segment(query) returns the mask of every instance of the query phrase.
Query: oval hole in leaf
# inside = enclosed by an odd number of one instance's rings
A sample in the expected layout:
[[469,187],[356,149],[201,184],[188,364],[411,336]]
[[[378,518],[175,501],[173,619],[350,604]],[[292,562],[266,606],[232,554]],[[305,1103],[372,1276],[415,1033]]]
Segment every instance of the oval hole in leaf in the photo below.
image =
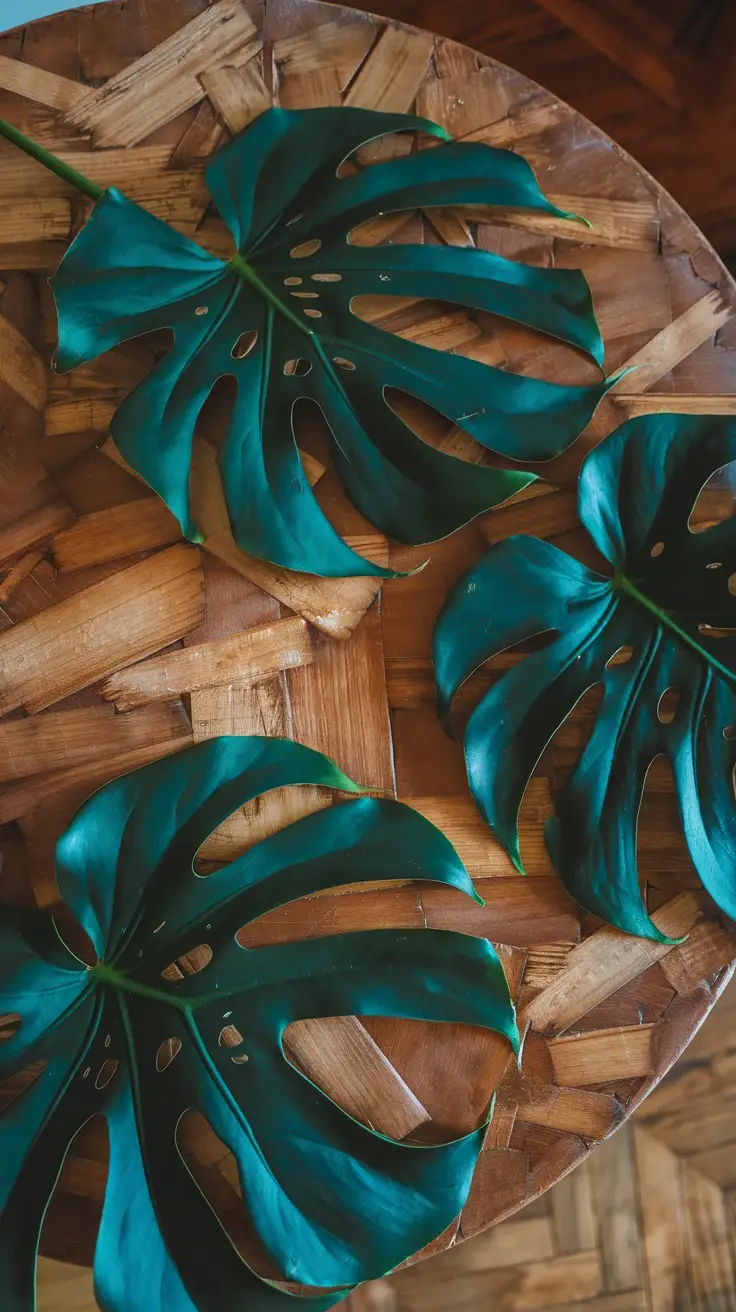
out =
[[290,296],[300,299],[319,299],[319,293],[310,291],[292,291]]
[[293,216],[285,221],[285,227],[289,227],[294,225],[300,221],[304,216],[303,212]]
[[314,281],[323,282],[338,282],[342,281],[342,275],[333,273],[316,273],[311,275],[311,279]]
[[242,1035],[235,1025],[229,1024],[222,1028],[218,1037],[218,1042],[221,1047],[228,1048],[235,1048],[242,1044],[244,1040]]
[[291,249],[290,254],[292,258],[297,259],[307,258],[319,251],[322,245],[321,239],[315,238],[295,246]]
[[319,318],[323,317],[320,310],[309,308],[304,309],[304,314],[312,318]]
[[117,1071],[119,1064],[118,1059],[107,1059],[103,1064],[99,1071],[95,1080],[95,1088],[101,1091],[105,1089],[111,1082]]
[[262,1277],[278,1281],[281,1274],[269,1258],[251,1221],[243,1197],[236,1160],[232,1152],[216,1134],[207,1120],[197,1111],[190,1109],[182,1117],[176,1128],[176,1145],[182,1160],[242,1259]]
[[179,1037],[175,1036],[167,1039],[162,1042],[158,1050],[156,1058],[156,1068],[159,1073],[163,1073],[169,1067],[180,1052],[182,1048],[182,1042]]
[[202,305],[195,308],[195,315],[201,317],[207,315],[209,311],[209,307]]
[[660,541],[654,543],[650,551],[650,556],[653,558],[658,558],[663,552],[665,548],[664,542]]
[[0,1083],[0,1115],[21,1096],[27,1092],[41,1076],[47,1065],[46,1060],[39,1060],[30,1064],[22,1070],[9,1077]]
[[0,1016],[0,1043],[4,1042],[15,1036],[22,1024],[22,1019],[20,1015],[16,1013],[10,1013],[5,1015]]
[[705,637],[711,639],[719,639],[733,637],[736,633],[736,629],[723,627],[713,626],[707,623],[701,623],[697,626],[699,632]]
[[173,982],[182,979],[186,976],[198,973],[206,967],[213,959],[213,951],[209,944],[203,943],[179,957],[161,972],[163,978],[169,982]]
[[292,276],[284,279],[284,285],[289,287],[294,286],[300,286],[303,282],[303,278],[296,276]]
[[[712,562],[706,565],[706,569],[710,570],[714,570],[722,567],[722,562],[716,561],[717,562]],[[729,579],[729,591],[731,591],[730,578]]]
[[259,334],[256,330],[248,330],[242,334],[233,347],[231,354],[233,359],[244,359],[253,349],[257,343]]
[[623,645],[607,660],[605,669],[607,669],[628,663],[633,655],[633,648],[629,645]]
[[356,368],[355,362],[343,357],[333,357],[333,363],[347,371],[354,371]]
[[665,724],[672,723],[675,718],[680,697],[680,691],[673,687],[669,687],[660,696],[657,707],[657,716],[660,723]]
[[732,724],[725,727],[723,731],[723,738],[727,741],[732,741],[736,740],[736,724]]
[[730,518],[736,509],[736,461],[731,461],[717,469],[704,484],[696,499],[688,519],[688,527],[692,533],[699,533],[716,524],[721,523]]
[[284,366],[284,374],[288,376],[307,376],[312,370],[312,363],[308,360],[303,358],[288,360]]

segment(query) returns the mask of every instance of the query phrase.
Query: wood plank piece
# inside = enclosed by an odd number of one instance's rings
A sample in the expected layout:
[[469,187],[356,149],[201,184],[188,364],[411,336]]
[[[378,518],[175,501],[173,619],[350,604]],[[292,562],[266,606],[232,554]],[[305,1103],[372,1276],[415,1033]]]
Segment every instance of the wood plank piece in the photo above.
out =
[[583,217],[591,225],[582,224],[578,218],[564,218],[538,212],[517,209],[483,206],[464,206],[462,212],[466,219],[482,223],[497,224],[590,246],[656,252],[659,240],[659,229],[656,204],[652,201],[619,201],[602,197],[550,194],[549,200],[566,213]]
[[86,761],[108,756],[113,750],[121,752],[171,736],[179,726],[184,711],[168,705],[158,705],[115,717],[111,707],[95,706],[52,711],[0,724],[0,783],[74,766]]
[[403,1139],[420,1125],[429,1122],[430,1116],[356,1017],[333,1017],[295,1022],[286,1029],[285,1045],[308,1076],[354,1118],[397,1140]]
[[[709,292],[658,333],[640,350],[626,361],[624,368],[631,370],[620,381],[625,384],[622,389],[627,395],[642,393],[659,381],[725,325],[734,314],[735,305],[725,303],[718,289]],[[673,404],[676,409],[676,398],[672,397]]]
[[0,313],[0,382],[5,383],[26,401],[36,411],[42,411],[46,402],[47,386],[46,367],[42,358],[31,344],[6,316]]
[[38,711],[108,675],[127,662],[146,657],[189,633],[204,622],[203,581],[199,551],[194,547],[176,546],[126,569],[0,634],[0,715],[21,706],[30,712]]
[[75,525],[56,534],[52,546],[55,566],[61,571],[73,571],[175,543],[182,537],[181,528],[175,517],[158,497],[149,497],[81,516]]
[[549,1040],[548,1047],[553,1062],[556,1080],[559,1084],[581,1086],[648,1075],[652,1072],[651,1041],[652,1024],[594,1031]]
[[37,242],[65,241],[71,236],[72,222],[72,209],[70,200],[66,197],[14,197],[12,204],[0,209],[0,244],[16,245]]
[[46,542],[67,525],[73,523],[76,517],[73,508],[64,497],[56,497],[40,507],[12,522],[0,530],[0,565],[5,565]]
[[85,94],[86,88],[76,82],[23,61],[0,56],[0,87],[6,90],[57,110],[64,111],[70,110]]
[[101,694],[122,712],[154,702],[169,700],[182,694],[233,682],[244,684],[255,683],[283,670],[311,664],[315,657],[307,623],[300,617],[291,617],[272,624],[256,627],[229,636],[140,662],[114,674],[102,684]]
[[[554,981],[528,1004],[521,1019],[543,1034],[559,1034],[607,997],[671,951],[674,946],[632,936],[606,925],[569,952],[565,968]],[[671,937],[679,937],[688,933],[702,916],[699,900],[692,892],[683,892],[652,914],[652,920],[663,933]]]
[[233,135],[237,134],[272,104],[272,98],[254,62],[244,67],[238,68],[227,66],[209,70],[201,74],[199,80],[211,103]]
[[255,26],[241,0],[219,0],[165,40],[96,89],[89,90],[67,113],[67,123],[81,131],[93,132],[96,146],[133,146],[203,98],[203,89],[198,77],[209,69],[223,63],[236,51],[255,54],[259,48]]

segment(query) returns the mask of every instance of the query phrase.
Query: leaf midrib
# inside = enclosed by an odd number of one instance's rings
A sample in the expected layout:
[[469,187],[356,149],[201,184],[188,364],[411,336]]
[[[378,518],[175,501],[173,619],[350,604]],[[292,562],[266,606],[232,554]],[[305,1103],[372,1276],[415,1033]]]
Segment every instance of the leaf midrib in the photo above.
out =
[[643,592],[624,574],[617,571],[612,581],[612,588],[629,596],[656,618],[658,623],[676,636],[680,641],[698,654],[705,663],[715,670],[733,686],[736,686],[736,673],[724,665],[695,638],[680,626],[670,613],[661,608]]

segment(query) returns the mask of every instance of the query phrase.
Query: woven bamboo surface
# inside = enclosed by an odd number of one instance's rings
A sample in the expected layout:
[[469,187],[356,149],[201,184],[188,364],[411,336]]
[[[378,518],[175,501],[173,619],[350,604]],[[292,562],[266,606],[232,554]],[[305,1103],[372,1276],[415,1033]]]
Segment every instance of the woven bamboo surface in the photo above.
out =
[[[201,170],[208,155],[272,103],[301,107],[340,103],[426,114],[458,136],[521,150],[555,201],[590,218],[591,230],[551,218],[483,210],[383,216],[363,226],[359,240],[473,244],[529,263],[583,268],[591,284],[610,370],[635,363],[571,451],[546,470],[551,481],[427,551],[389,544],[349,506],[337,486],[317,418],[304,414],[299,438],[318,496],[336,525],[366,554],[404,569],[430,557],[423,572],[377,589],[373,580],[317,581],[246,558],[229,537],[213,452],[229,397],[219,388],[203,419],[193,486],[204,549],[182,544],[174,519],[116,459],[105,434],[114,405],[148,369],[162,343],[138,341],[63,379],[50,372],[56,321],[46,282],[89,204],[4,142],[0,149],[0,570],[0,813],[4,898],[54,907],[53,844],[83,796],[116,774],[218,733],[286,733],[333,756],[348,773],[378,792],[396,793],[443,828],[459,849],[486,902],[482,909],[452,891],[409,885],[319,895],[267,916],[247,931],[248,946],[372,926],[442,926],[489,937],[498,944],[528,1037],[520,1072],[501,1040],[461,1027],[347,1018],[292,1027],[291,1057],[352,1113],[398,1138],[447,1139],[476,1126],[497,1089],[497,1107],[465,1212],[431,1251],[478,1233],[545,1191],[625,1120],[682,1051],[729,978],[736,938],[700,889],[681,840],[670,776],[658,761],[649,774],[638,847],[649,903],[661,928],[688,941],[671,950],[600,926],[569,900],[546,858],[541,827],[592,723],[593,697],[587,695],[540,761],[522,810],[522,852],[529,875],[520,878],[477,817],[466,786],[461,749],[442,734],[434,713],[429,643],[432,624],[448,588],[489,543],[515,531],[532,531],[590,559],[575,513],[574,480],[583,453],[626,417],[664,408],[731,414],[736,408],[736,287],[684,213],[604,135],[527,79],[463,47],[356,12],[306,1],[140,0],[61,15],[0,39],[0,113],[103,184],[113,184],[216,253],[229,251],[227,235],[208,203]],[[593,368],[567,348],[481,312],[367,297],[359,312],[415,340],[558,381],[584,382]],[[43,1249],[50,1256],[88,1262],[104,1187],[105,1135],[95,1123],[74,1144],[45,1227]],[[331,800],[312,789],[291,789],[244,808],[208,841],[202,860],[221,863],[273,829]],[[230,1157],[195,1126],[185,1150],[206,1190],[232,1222],[240,1206]],[[480,449],[432,413],[405,399],[402,410],[427,440],[477,461]],[[714,490],[698,507],[702,521],[731,510],[730,498]],[[371,149],[363,162],[408,148],[398,137]]]

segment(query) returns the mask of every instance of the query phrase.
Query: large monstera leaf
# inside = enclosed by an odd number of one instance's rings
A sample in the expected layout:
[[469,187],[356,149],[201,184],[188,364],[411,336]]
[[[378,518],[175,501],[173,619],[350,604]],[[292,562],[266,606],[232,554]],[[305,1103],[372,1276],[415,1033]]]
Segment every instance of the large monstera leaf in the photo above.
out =
[[301,111],[270,110],[208,163],[205,181],[239,252],[227,263],[214,257],[114,190],[104,193],[52,279],[59,315],[58,370],[65,372],[129,339],[156,329],[173,329],[174,346],[117,410],[110,431],[122,455],[166,502],[190,539],[198,536],[189,501],[190,449],[200,410],[218,378],[234,376],[238,389],[219,465],[235,537],[246,551],[282,566],[324,575],[392,573],[352,553],[321,512],[305,477],[293,433],[294,406],[303,397],[317,404],[328,422],[337,472],[352,501],[380,531],[412,545],[441,538],[530,482],[531,474],[472,465],[429,446],[391,408],[387,388],[409,392],[459,424],[484,446],[519,461],[550,459],[575,438],[588,421],[607,384],[573,388],[514,375],[473,360],[412,343],[361,320],[350,309],[354,297],[379,293],[453,301],[502,315],[548,333],[602,361],[602,345],[583,273],[526,267],[482,251],[436,246],[395,245],[372,248],[348,244],[349,232],[376,213],[470,203],[561,213],[542,194],[528,165],[520,156],[479,143],[447,143],[337,177],[341,163],[368,140],[397,131],[421,131],[444,139],[444,130],[420,118],[348,108]]
[[[694,533],[690,526],[691,512],[703,486],[714,472],[736,457],[736,422],[726,419],[664,414],[632,420],[606,439],[584,460],[579,485],[579,516],[614,571],[610,579],[595,573],[547,542],[520,535],[498,544],[464,576],[446,602],[435,628],[434,655],[440,712],[446,718],[459,685],[487,658],[537,634],[555,635],[552,641],[501,676],[472,713],[464,736],[468,777],[477,805],[519,868],[518,811],[528,780],[548,741],[588,688],[602,683],[604,694],[591,736],[547,826],[547,847],[566,888],[583,907],[629,932],[665,941],[645,910],[640,892],[636,852],[637,819],[648,768],[658,754],[670,758],[685,839],[702,883],[723,911],[736,918],[736,806],[734,795],[736,743],[736,638],[718,630],[736,630],[736,600],[731,590],[736,562],[736,521],[733,517]],[[664,707],[679,694],[673,719]]]
[[[88,970],[65,947],[47,916],[3,907],[0,916],[0,1011],[23,1017],[18,1032],[0,1047],[0,1077],[6,1078],[41,1060],[47,1063],[40,1077],[0,1114],[0,1290],[3,1312],[33,1312],[35,1258],[42,1218],[72,1137],[92,1115],[103,1114],[109,1125],[111,1161],[95,1264],[96,1293],[104,1312],[261,1312],[282,1312],[295,1306],[292,1294],[257,1277],[242,1261],[187,1169],[177,1147],[177,1125],[188,1108],[198,1110],[235,1155],[246,1205],[266,1251],[286,1279],[319,1289],[349,1285],[384,1273],[443,1230],[464,1205],[484,1130],[438,1148],[400,1145],[354,1121],[284,1058],[281,1039],[290,1021],[341,1014],[387,1015],[475,1024],[503,1033],[517,1049],[518,1035],[503,969],[489,942],[445,931],[369,931],[247,950],[234,937],[241,925],[295,898],[350,881],[426,878],[474,895],[469,877],[450,843],[423,817],[397,802],[361,798],[309,816],[254,847],[209,878],[194,875],[192,859],[205,838],[236,806],[273,787],[306,782],[356,793],[360,790],[323,756],[285,740],[221,737],[132,773],[101,789],[79,812],[56,850],[60,892],[93,942],[100,962]],[[213,960],[201,972],[172,980],[161,975],[170,962],[206,941]],[[159,1071],[158,1049],[169,1038],[182,1044],[170,1065]],[[311,1309],[325,1309],[344,1295],[337,1292],[302,1300]],[[219,1042],[225,1027],[236,1026],[244,1040],[235,1050]]]

